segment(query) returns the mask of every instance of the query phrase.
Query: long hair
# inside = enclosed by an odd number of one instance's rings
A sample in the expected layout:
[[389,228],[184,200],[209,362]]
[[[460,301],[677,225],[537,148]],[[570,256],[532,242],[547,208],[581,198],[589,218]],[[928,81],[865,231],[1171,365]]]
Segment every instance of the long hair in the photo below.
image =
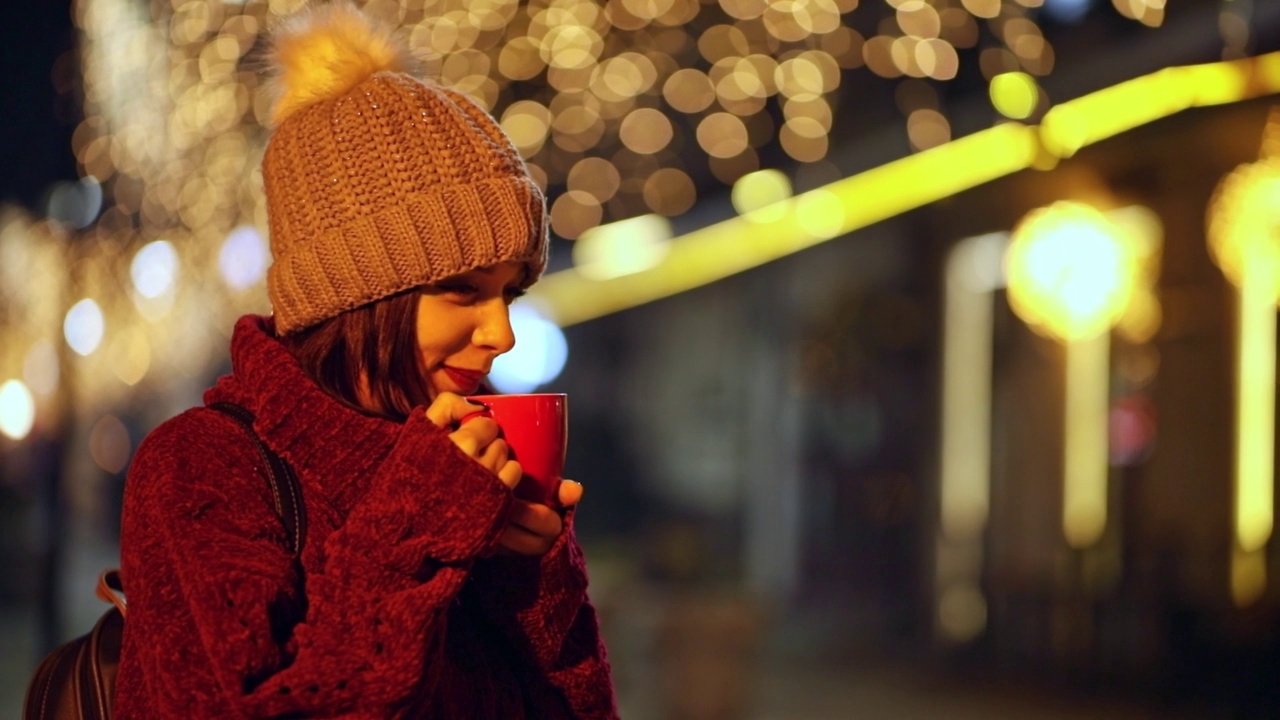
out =
[[282,338],[282,342],[296,358],[304,371],[327,393],[349,407],[366,414],[398,421],[405,421],[415,407],[428,405],[430,401],[416,341],[417,314],[419,297],[416,290],[409,290],[344,312],[335,317]]

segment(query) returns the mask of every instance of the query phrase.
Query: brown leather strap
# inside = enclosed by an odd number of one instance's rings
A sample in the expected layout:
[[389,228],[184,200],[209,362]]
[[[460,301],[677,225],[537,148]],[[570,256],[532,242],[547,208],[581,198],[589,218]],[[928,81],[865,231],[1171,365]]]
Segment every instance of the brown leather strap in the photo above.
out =
[[114,605],[120,612],[122,616],[127,616],[127,602],[123,594],[123,587],[119,570],[112,568],[100,573],[96,589],[96,596],[103,601]]
[[80,707],[80,718],[87,720],[109,720],[113,716],[114,690],[118,668],[124,620],[122,615],[108,610],[98,622],[77,653],[76,670]]

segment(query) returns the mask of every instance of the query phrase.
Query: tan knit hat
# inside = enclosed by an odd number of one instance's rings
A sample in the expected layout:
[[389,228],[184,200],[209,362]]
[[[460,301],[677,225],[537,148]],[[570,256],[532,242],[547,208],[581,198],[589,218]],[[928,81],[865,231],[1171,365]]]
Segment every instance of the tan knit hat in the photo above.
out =
[[543,193],[530,178],[523,160],[493,118],[475,102],[456,91],[410,76],[408,54],[389,34],[348,3],[334,3],[303,11],[273,32],[273,59],[279,87],[273,117],[274,127],[262,165],[274,262],[268,273],[268,288],[278,334],[289,334],[379,298],[479,267],[506,261],[528,262],[532,279],[545,269],[548,246]]

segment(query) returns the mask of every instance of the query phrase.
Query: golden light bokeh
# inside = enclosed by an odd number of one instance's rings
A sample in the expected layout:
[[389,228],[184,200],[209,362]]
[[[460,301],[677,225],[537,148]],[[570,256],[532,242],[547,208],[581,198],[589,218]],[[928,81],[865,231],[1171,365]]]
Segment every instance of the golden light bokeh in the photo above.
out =
[[1086,340],[1109,330],[1123,314],[1136,284],[1138,268],[1134,245],[1121,228],[1096,209],[1080,203],[1062,201],[1028,214],[1015,228],[1006,261],[1009,280],[1009,302],[1019,316],[1035,329],[1064,341]]
[[989,87],[990,98],[995,108],[1006,117],[1019,120],[1029,118],[1036,110],[1039,100],[1039,89],[1035,81],[1030,75],[1020,72],[1006,72],[998,75],[993,78]]
[[[708,180],[730,185],[769,162],[795,162],[794,177],[839,175],[830,159],[844,79],[853,69],[903,83],[898,102],[912,150],[924,151],[950,139],[950,125],[934,85],[959,75],[962,49],[973,48],[987,78],[1009,71],[1039,76],[1052,70],[1052,50],[1023,4],[997,0],[894,0],[883,8],[848,0],[468,0],[357,0],[367,11],[400,28],[429,75],[454,86],[493,111],[551,200],[550,228],[563,239],[577,238],[595,226],[650,213],[672,216],[690,211]],[[100,348],[74,365],[88,402],[108,402],[153,377],[198,374],[236,315],[266,309],[261,267],[238,270],[234,283],[223,276],[226,248],[254,248],[250,264],[259,263],[267,227],[259,167],[271,99],[259,72],[264,33],[279,17],[302,8],[305,0],[173,0],[140,4],[131,0],[84,0],[73,5],[80,46],[59,60],[58,91],[81,96],[81,118],[70,143],[82,178],[101,195],[95,202],[73,198],[72,208],[85,225],[0,215],[0,275],[9,287],[39,287],[7,295],[0,350],[0,376],[16,376],[37,347],[58,347],[68,298],[92,300],[102,316]],[[173,281],[164,292],[142,298],[129,280],[130,263],[140,250],[160,239],[173,249]],[[812,196],[803,233],[821,236],[849,220],[824,197]],[[1164,10],[1160,0],[1124,0],[1122,11],[1147,24]],[[65,233],[79,233],[72,257]],[[255,232],[256,244],[229,240]],[[871,26],[853,20],[875,12]]]
[[1217,184],[1207,215],[1207,235],[1211,257],[1237,290],[1235,341],[1235,426],[1233,515],[1232,596],[1238,606],[1254,604],[1267,588],[1266,548],[1274,532],[1277,327],[1276,306],[1280,299],[1280,254],[1275,245],[1280,233],[1280,109],[1273,109],[1265,126],[1259,160],[1235,168]]

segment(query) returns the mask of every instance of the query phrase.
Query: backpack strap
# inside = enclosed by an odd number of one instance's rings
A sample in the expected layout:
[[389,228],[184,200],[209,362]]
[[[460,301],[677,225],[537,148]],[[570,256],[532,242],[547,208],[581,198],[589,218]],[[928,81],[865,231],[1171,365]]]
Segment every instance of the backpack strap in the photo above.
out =
[[230,417],[243,426],[256,445],[265,464],[276,510],[286,529],[289,550],[295,557],[300,554],[305,537],[306,521],[302,501],[300,484],[294,471],[282,458],[263,443],[253,427],[254,416],[246,409],[231,402],[216,402],[207,407]]
[[127,615],[127,605],[123,590],[119,569],[113,568],[100,573],[95,593],[100,600],[115,605],[122,615]]

